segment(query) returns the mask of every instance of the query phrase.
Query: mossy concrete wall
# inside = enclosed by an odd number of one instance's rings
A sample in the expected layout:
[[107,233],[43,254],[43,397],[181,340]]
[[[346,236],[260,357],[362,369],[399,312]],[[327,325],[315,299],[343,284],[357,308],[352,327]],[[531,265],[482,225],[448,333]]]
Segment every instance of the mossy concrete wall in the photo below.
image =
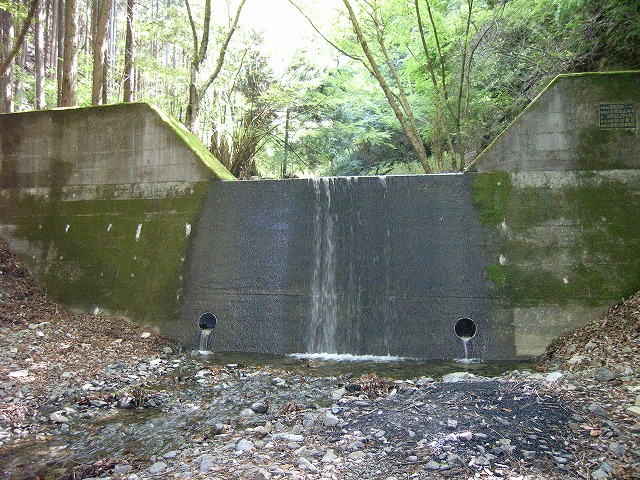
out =
[[127,316],[141,323],[159,326],[176,320],[182,289],[182,268],[192,224],[196,221],[206,190],[216,177],[232,178],[195,138],[174,120],[147,103],[71,109],[61,109],[0,115],[0,234],[25,260],[38,280],[55,300],[85,311],[108,311]]
[[478,173],[473,183],[474,202],[484,225],[484,232],[494,259],[485,268],[494,285],[492,296],[499,298],[505,313],[512,316],[515,349],[519,356],[540,354],[557,335],[593,320],[605,309],[640,289],[640,169],[572,172],[544,171]]
[[479,171],[535,171],[629,169],[637,169],[640,156],[640,139],[638,115],[640,108],[640,72],[591,73],[558,76],[488,148],[478,156],[471,169]]
[[494,231],[497,258],[487,270],[508,307],[512,310],[517,354],[539,354],[553,338],[563,332],[592,320],[604,309],[640,289],[640,71],[559,75],[492,144],[476,160],[470,169],[483,172],[474,183],[474,198],[486,226]]

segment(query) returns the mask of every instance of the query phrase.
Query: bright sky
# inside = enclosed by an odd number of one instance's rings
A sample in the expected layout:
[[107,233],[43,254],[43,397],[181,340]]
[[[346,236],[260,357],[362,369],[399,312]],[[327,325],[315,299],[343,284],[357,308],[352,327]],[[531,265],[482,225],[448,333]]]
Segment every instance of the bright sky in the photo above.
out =
[[[244,25],[251,26],[257,31],[263,31],[265,39],[265,50],[272,53],[273,67],[275,69],[286,67],[293,53],[297,50],[303,48],[311,43],[318,44],[324,43],[300,12],[286,0],[248,0],[243,9],[240,22]],[[307,0],[297,0],[298,4],[324,33],[328,33],[328,28],[337,14],[336,9],[343,5],[342,0],[323,0],[319,1]],[[327,44],[327,51],[331,48]]]

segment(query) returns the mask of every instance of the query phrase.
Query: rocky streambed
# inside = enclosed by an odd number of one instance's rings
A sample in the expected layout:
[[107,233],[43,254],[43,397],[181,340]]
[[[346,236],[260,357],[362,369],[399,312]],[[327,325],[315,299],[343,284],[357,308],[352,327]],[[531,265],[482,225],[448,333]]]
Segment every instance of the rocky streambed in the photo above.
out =
[[327,369],[325,362],[297,361],[290,366],[268,362],[230,362],[182,351],[172,342],[116,318],[75,315],[54,304],[33,284],[26,270],[2,244],[0,248],[0,479],[86,479],[91,478],[134,479],[178,478],[209,479],[351,478],[368,479],[450,478],[573,479],[640,478],[640,361],[640,299],[635,296],[607,312],[597,322],[557,340],[535,368],[488,376],[472,366],[459,365],[458,372],[430,376],[417,367],[394,372],[357,368]]

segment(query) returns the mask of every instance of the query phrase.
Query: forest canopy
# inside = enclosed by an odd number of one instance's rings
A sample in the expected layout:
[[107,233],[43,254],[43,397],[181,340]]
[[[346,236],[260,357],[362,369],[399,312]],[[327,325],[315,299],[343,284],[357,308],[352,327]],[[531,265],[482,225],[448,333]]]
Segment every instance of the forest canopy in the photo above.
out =
[[[512,121],[554,76],[562,73],[640,69],[640,10],[636,2],[625,0],[329,0],[322,2],[303,0],[0,0],[0,112],[138,101],[154,103],[185,124],[237,178],[257,175],[272,178],[315,175],[364,175],[460,171]],[[281,43],[272,43],[276,33]]]

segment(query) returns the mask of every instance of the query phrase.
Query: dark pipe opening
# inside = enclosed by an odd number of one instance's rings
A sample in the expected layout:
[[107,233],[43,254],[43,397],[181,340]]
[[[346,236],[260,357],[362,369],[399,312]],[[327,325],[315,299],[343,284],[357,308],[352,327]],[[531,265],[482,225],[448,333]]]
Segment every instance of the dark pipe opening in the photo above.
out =
[[200,316],[198,324],[200,329],[204,330],[208,330],[213,329],[216,325],[217,321],[216,316],[210,312],[206,312]]
[[457,337],[463,339],[469,339],[475,336],[477,329],[476,323],[472,319],[468,318],[460,318],[456,323],[454,327],[454,331]]

